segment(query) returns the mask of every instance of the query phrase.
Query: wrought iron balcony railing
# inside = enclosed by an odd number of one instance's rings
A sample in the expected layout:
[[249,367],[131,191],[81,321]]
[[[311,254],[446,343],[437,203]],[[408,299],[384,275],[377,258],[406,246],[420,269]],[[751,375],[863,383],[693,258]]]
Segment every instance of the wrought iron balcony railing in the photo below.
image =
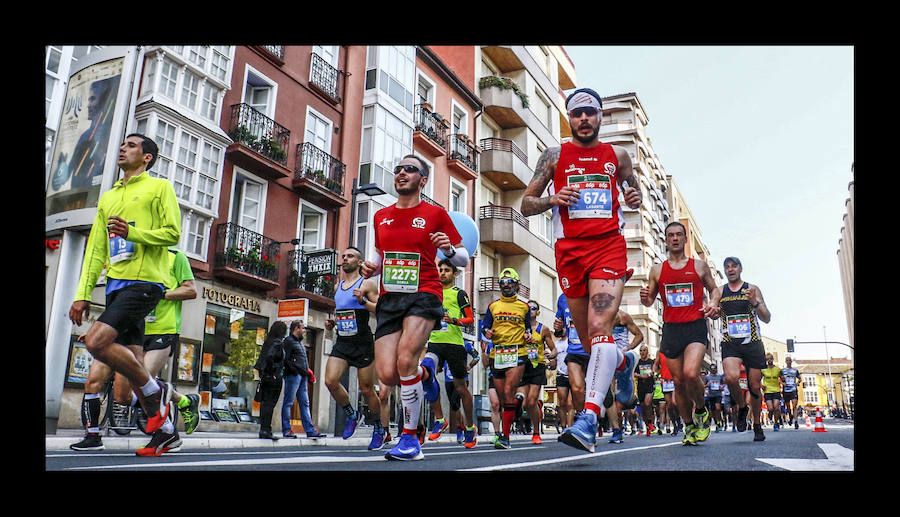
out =
[[284,45],[263,45],[262,47],[271,54],[279,59],[279,60],[284,61]]
[[511,207],[496,205],[488,205],[479,208],[479,219],[490,219],[494,218],[512,220],[514,221],[526,229],[530,231],[529,219]]
[[297,146],[295,165],[295,178],[305,178],[318,184],[340,196],[343,196],[343,182],[346,169],[346,165],[334,157],[310,143],[306,142]]
[[280,243],[276,240],[229,222],[218,225],[216,235],[216,241],[214,263],[214,267],[226,267],[274,282],[278,281],[280,257]]
[[498,138],[486,138],[479,141],[483,152],[488,151],[501,151],[510,152],[527,165],[528,161],[527,154],[514,142],[510,140]]
[[341,72],[332,66],[315,52],[311,57],[311,65],[310,81],[318,88],[338,102],[341,101],[338,90],[338,82]]
[[[290,250],[288,254],[288,263],[290,268],[286,284],[287,291],[301,289],[328,298],[333,298],[335,291],[335,286],[339,279],[337,272],[337,250],[322,250],[311,253],[305,253],[301,250]],[[309,260],[312,255],[316,258],[316,263],[311,265]]]
[[421,131],[437,144],[446,150],[448,146],[448,142],[447,127],[442,122],[442,117],[431,111],[423,104],[417,104],[415,107],[415,131]]
[[444,206],[423,193],[421,193],[420,196],[421,199],[426,202],[439,207],[441,208],[445,208]]
[[477,172],[477,152],[472,144],[459,137],[464,135],[455,135],[450,136],[450,153],[449,160],[458,160],[465,164],[470,170]]
[[228,135],[235,141],[243,144],[276,163],[286,166],[287,162],[287,151],[290,140],[290,131],[246,103],[232,105],[231,117]]

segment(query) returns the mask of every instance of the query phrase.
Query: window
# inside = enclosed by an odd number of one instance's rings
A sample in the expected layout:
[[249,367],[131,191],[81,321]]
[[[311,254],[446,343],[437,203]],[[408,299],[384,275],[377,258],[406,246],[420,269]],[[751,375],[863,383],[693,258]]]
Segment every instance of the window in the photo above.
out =
[[532,289],[531,292],[532,296],[541,306],[549,308],[555,308],[556,304],[555,287],[557,283],[556,278],[542,269],[540,271],[537,290]]
[[210,75],[221,81],[225,82],[226,77],[230,66],[230,58],[231,46],[213,46],[212,51],[210,69]]
[[263,207],[265,200],[265,193],[267,189],[267,183],[253,176],[239,168],[235,166],[235,173],[230,222],[256,233],[262,233],[264,212]]
[[188,53],[187,57],[190,62],[196,65],[200,68],[205,70],[206,64],[207,54],[209,50],[209,46],[188,46]]
[[313,52],[318,55],[334,68],[337,68],[338,62],[338,47],[333,45],[324,46],[316,45],[313,48]]
[[814,389],[810,389],[804,388],[804,401],[807,403],[811,403],[815,404],[819,403],[818,390]]
[[274,119],[276,97],[277,95],[277,83],[269,79],[249,66],[247,66],[243,97],[243,102],[247,104],[267,117]]
[[189,255],[204,256],[209,234],[209,226],[212,220],[189,210],[182,209],[182,222],[186,230],[183,234],[179,248]]
[[368,46],[366,81],[366,90],[376,86],[409,112],[413,110],[413,92],[416,88],[415,75],[415,47],[411,46]]
[[456,181],[455,179],[451,178],[450,183],[450,197],[449,210],[458,212],[467,213],[467,189],[463,184]]
[[324,245],[326,214],[311,206],[301,202],[300,207],[300,213],[298,235],[301,250],[305,253],[323,249]]
[[379,105],[364,107],[363,122],[363,136],[359,183],[364,184],[372,182],[378,184],[386,192],[396,197],[393,182],[393,167],[405,155],[410,154],[412,146],[412,128]]
[[199,76],[190,72],[185,72],[182,87],[182,91],[180,101],[179,101],[181,105],[193,111],[195,108],[201,81]]
[[203,86],[203,92],[200,110],[201,115],[211,120],[215,121],[217,118],[219,94],[220,90],[207,81]]
[[417,73],[417,104],[427,103],[434,106],[435,102],[435,83],[422,73]]
[[157,91],[162,94],[174,100],[178,75],[178,68],[173,62],[166,59],[163,59],[160,64],[160,74],[159,85]]
[[529,105],[537,117],[546,128],[550,129],[553,127],[552,120],[552,112],[550,103],[539,90],[535,87],[535,96],[539,102],[530,103]]
[[308,108],[304,138],[304,142],[310,143],[320,149],[330,154],[331,150],[331,140],[332,124],[331,120],[323,116],[311,108]]
[[174,177],[172,178],[175,189],[176,195],[180,198],[186,201],[190,201],[190,196],[196,172],[199,138],[182,130],[177,160],[175,166]]

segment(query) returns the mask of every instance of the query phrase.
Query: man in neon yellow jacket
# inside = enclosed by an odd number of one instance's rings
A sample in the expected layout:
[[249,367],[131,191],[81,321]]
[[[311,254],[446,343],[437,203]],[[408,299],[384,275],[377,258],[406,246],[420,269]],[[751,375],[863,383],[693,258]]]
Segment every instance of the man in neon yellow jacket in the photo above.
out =
[[[139,134],[127,135],[119,149],[117,164],[124,174],[99,200],[97,212],[87,243],[78,289],[69,313],[70,320],[78,326],[89,312],[91,295],[104,265],[108,264],[105,310],[84,337],[86,347],[93,357],[127,378],[133,387],[148,418],[146,430],[149,434],[164,426],[175,428],[167,420],[170,389],[167,383],[156,382],[127,346],[142,347],[145,319],[163,297],[169,272],[167,247],[179,243],[181,225],[180,212],[172,184],[166,180],[150,176],[146,171],[156,162],[158,147],[151,139]],[[97,423],[85,422],[89,429]]]

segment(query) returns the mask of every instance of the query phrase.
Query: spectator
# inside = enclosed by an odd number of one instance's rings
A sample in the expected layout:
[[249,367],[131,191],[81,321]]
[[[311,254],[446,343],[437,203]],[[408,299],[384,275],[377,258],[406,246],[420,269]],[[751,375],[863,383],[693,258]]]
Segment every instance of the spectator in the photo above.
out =
[[259,421],[260,427],[259,438],[278,440],[272,434],[271,422],[274,408],[281,391],[284,360],[284,354],[282,343],[287,332],[287,325],[282,321],[276,321],[272,325],[262,347],[259,358],[254,366],[260,378],[258,392],[258,398],[261,404]]

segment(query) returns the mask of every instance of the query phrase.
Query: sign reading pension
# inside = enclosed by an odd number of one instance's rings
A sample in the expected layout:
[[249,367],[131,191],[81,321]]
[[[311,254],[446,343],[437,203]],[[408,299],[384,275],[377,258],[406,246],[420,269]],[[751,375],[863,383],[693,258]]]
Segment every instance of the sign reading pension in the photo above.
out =
[[305,253],[301,266],[301,274],[306,275],[311,275],[334,274],[336,266],[336,252],[332,248],[320,251]]

